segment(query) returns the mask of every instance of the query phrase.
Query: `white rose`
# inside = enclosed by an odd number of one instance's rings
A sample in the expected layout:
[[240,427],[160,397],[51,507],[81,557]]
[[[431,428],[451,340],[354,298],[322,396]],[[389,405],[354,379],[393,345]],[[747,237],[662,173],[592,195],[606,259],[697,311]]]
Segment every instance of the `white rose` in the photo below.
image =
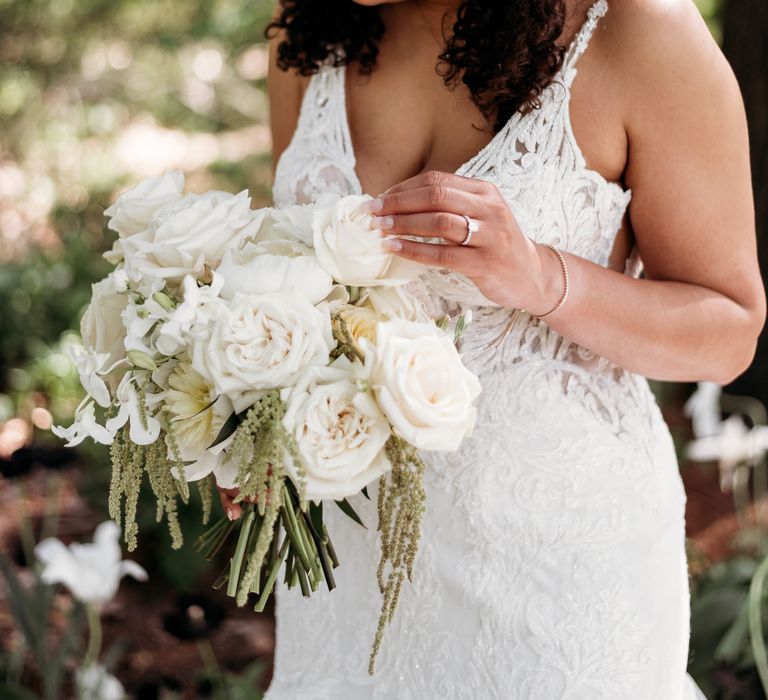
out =
[[182,198],[182,191],[184,187],[184,174],[179,171],[168,171],[161,176],[144,179],[131,189],[119,196],[115,202],[105,210],[105,216],[111,217],[107,226],[118,233],[120,237],[131,236],[145,230],[150,219],[157,210]]
[[422,323],[397,319],[377,324],[376,345],[362,341],[365,351],[365,361],[369,379],[379,404],[396,433],[419,449],[450,451],[456,450],[465,436],[471,433],[476,419],[476,410],[472,403],[482,389],[477,377],[465,367],[450,337],[431,323]]
[[403,286],[379,286],[377,287],[369,287],[363,290],[357,305],[372,309],[382,321],[398,318],[414,321],[428,322],[430,320],[420,301]]
[[92,299],[81,319],[80,329],[83,342],[86,347],[98,353],[108,353],[107,368],[125,356],[124,341],[126,334],[122,319],[122,314],[128,304],[129,299],[125,288],[124,273],[116,270],[100,281],[92,285]]
[[311,205],[294,205],[279,209],[272,209],[266,218],[257,237],[258,240],[289,239],[298,241],[308,246],[313,246],[312,219],[315,207]]
[[263,391],[292,385],[307,366],[315,364],[327,365],[329,354],[335,344],[331,330],[329,313],[325,305],[315,306],[302,297],[288,293],[273,293],[260,295],[244,295],[236,294],[231,304],[222,304],[221,312],[211,325],[209,336],[194,340],[191,350],[193,368],[213,383],[217,393],[226,395],[233,403],[236,413],[245,410]]
[[147,230],[124,241],[123,248],[127,266],[130,270],[151,278],[165,279],[169,284],[178,283],[187,273],[200,277],[207,268],[215,269],[219,264],[226,250],[247,238],[257,231],[268,210],[251,211],[247,190],[235,195],[216,191],[200,195],[187,195],[184,199],[158,211],[150,221]]
[[400,285],[419,274],[424,268],[419,264],[396,256],[384,248],[380,229],[374,228],[372,215],[360,211],[360,206],[371,197],[352,195],[331,202],[327,199],[320,199],[312,218],[313,243],[319,263],[339,282],[354,286]]
[[[370,393],[359,389],[347,358],[341,355],[330,367],[309,367],[293,388],[284,390],[282,394],[287,403],[283,424],[295,439],[305,468],[306,497],[315,501],[329,498],[339,500],[352,495],[390,469],[391,465],[385,454],[384,446],[391,433],[389,424]],[[290,477],[298,484],[297,468],[288,460],[287,469]]]
[[318,263],[311,249],[297,242],[288,240],[266,240],[255,242],[247,241],[240,250],[226,252],[218,269],[224,280],[222,298],[231,299],[237,291],[246,294],[259,294],[293,290],[314,304],[320,302],[331,292],[333,281],[331,277]]

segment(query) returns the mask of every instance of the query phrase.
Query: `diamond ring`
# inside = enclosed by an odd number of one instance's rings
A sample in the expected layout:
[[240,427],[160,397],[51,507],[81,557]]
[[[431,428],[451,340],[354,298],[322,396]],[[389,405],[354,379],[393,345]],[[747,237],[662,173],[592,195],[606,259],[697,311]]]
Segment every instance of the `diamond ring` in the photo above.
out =
[[472,237],[474,233],[478,230],[479,226],[479,222],[473,219],[466,215],[460,215],[465,219],[467,226],[467,233],[465,238],[460,245],[465,246],[469,244]]

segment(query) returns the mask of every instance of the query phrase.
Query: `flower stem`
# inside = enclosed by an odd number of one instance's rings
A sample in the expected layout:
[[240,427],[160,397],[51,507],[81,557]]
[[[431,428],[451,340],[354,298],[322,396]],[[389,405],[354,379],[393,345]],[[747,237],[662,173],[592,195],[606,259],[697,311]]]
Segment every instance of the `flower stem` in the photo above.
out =
[[96,663],[100,654],[102,642],[102,629],[99,610],[95,604],[87,604],[86,609],[89,628],[89,637],[87,649],[83,661],[83,667],[87,667]]

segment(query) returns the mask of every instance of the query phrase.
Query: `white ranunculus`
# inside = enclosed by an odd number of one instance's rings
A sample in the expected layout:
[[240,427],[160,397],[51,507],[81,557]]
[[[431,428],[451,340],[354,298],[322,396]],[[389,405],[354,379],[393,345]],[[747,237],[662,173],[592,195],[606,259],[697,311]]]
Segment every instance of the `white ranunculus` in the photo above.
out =
[[226,250],[245,240],[259,229],[267,210],[251,211],[247,190],[236,195],[215,191],[196,196],[188,195],[181,201],[159,210],[150,221],[147,230],[124,241],[123,246],[127,270],[151,278],[165,279],[169,284],[178,283],[185,275],[190,274],[200,278],[207,269],[215,269],[219,264]]
[[58,538],[47,538],[35,546],[35,556],[43,565],[42,580],[48,583],[63,583],[75,598],[85,603],[96,604],[104,604],[113,598],[124,575],[130,575],[138,580],[147,580],[147,572],[134,561],[121,560],[122,554],[119,542],[120,529],[116,523],[110,520],[100,524],[95,531],[93,543],[84,544],[74,543],[67,547]]
[[362,340],[368,377],[379,404],[396,433],[419,449],[450,451],[456,450],[465,436],[471,433],[476,419],[476,408],[471,404],[482,390],[477,377],[465,367],[450,337],[432,324],[396,319],[377,324],[375,345]]
[[332,336],[329,313],[325,304],[314,306],[303,297],[289,293],[272,293],[259,295],[246,295],[236,294],[231,304],[222,307],[221,314],[212,322],[207,337],[196,338],[191,347],[192,367],[212,383],[218,394],[224,394],[232,401],[236,412],[244,410],[264,391],[292,385],[307,366],[317,364],[327,364],[329,354],[335,344]]
[[107,363],[108,367],[125,357],[124,339],[126,335],[121,316],[129,301],[125,279],[125,275],[122,270],[116,270],[100,281],[92,285],[92,299],[81,320],[80,328],[83,342],[86,347],[98,353],[107,353],[109,357]]
[[248,241],[238,250],[230,250],[226,252],[217,271],[224,278],[224,287],[221,294],[224,299],[231,299],[237,291],[246,294],[260,294],[272,292],[293,291],[301,295],[314,304],[323,300],[331,291],[333,282],[331,276],[320,266],[311,249],[296,241],[284,240],[267,240],[255,242]]
[[364,195],[350,195],[333,201],[323,198],[319,201],[312,218],[313,244],[319,263],[339,282],[354,286],[401,285],[417,275],[424,269],[421,265],[397,256],[384,248],[380,229],[374,228],[372,215],[362,212],[359,207],[371,197]]
[[159,209],[181,199],[184,186],[184,174],[179,171],[168,171],[161,176],[144,179],[131,189],[119,196],[115,202],[103,212],[107,217],[111,217],[107,226],[118,233],[121,238],[134,235],[145,230],[150,219]]
[[124,687],[118,679],[107,671],[103,665],[97,664],[91,664],[76,670],[75,681],[78,693],[78,700],[123,700],[127,697]]
[[[384,452],[384,446],[391,433],[389,424],[370,392],[359,389],[349,360],[341,355],[331,366],[308,368],[293,388],[284,390],[281,395],[287,403],[283,424],[296,441],[305,469],[307,498],[317,501],[328,498],[339,500],[354,494],[392,467]],[[298,484],[298,471],[289,459],[287,466],[290,477]]]

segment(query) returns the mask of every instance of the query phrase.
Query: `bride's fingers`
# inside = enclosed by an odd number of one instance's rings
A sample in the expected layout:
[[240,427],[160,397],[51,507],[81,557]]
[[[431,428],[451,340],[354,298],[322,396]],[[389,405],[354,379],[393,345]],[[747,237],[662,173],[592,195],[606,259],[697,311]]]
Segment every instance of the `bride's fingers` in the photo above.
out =
[[224,489],[220,487],[217,487],[222,507],[230,520],[236,520],[240,517],[242,510],[239,503],[234,503],[233,500],[237,493],[237,489]]
[[482,202],[476,194],[443,185],[430,185],[383,195],[376,199],[365,202],[362,206],[362,210],[380,216],[412,213],[441,211],[457,214],[466,214],[474,218],[478,217],[482,209]]
[[476,178],[471,178],[451,173],[441,171],[431,170],[416,175],[391,187],[381,194],[392,194],[407,190],[426,186],[441,185],[458,189],[465,189],[466,191],[480,194],[483,190],[483,181]]
[[452,269],[471,277],[481,272],[482,260],[478,253],[478,249],[454,245],[423,243],[400,238],[394,238],[384,241],[384,247],[401,257],[428,265]]
[[375,225],[381,229],[382,235],[405,235],[429,238],[437,237],[453,243],[461,243],[467,236],[467,223],[463,216],[447,212],[428,212],[428,213],[389,215],[374,218]]

